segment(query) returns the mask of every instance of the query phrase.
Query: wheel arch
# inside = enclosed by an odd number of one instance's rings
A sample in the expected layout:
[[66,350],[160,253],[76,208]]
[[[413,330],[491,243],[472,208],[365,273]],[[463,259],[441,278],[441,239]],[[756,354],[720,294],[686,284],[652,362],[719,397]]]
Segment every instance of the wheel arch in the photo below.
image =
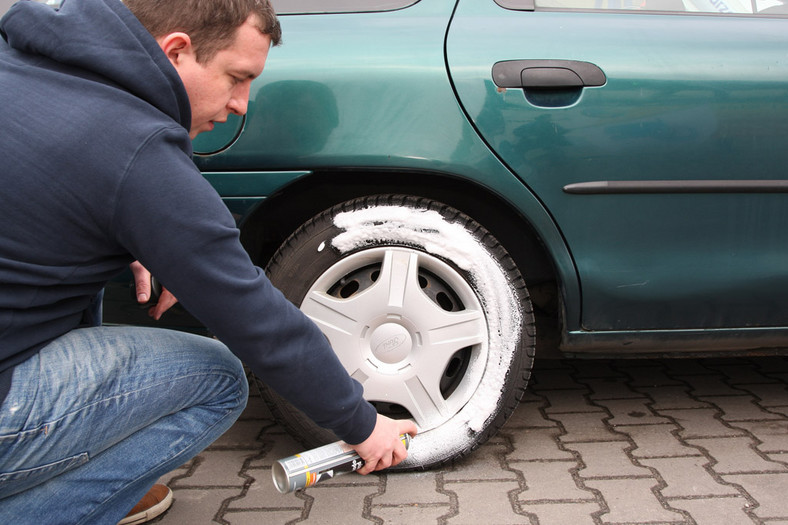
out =
[[[241,224],[241,241],[256,264],[264,267],[283,241],[303,223],[331,206],[357,197],[386,193],[408,194],[438,200],[467,214],[483,225],[504,245],[520,269],[528,285],[541,333],[538,354],[545,350],[550,351],[557,347],[558,329],[562,315],[559,277],[549,252],[528,219],[508,201],[485,186],[450,174],[426,171],[346,169],[316,171],[281,188],[264,200]],[[546,341],[548,346],[541,348]]]

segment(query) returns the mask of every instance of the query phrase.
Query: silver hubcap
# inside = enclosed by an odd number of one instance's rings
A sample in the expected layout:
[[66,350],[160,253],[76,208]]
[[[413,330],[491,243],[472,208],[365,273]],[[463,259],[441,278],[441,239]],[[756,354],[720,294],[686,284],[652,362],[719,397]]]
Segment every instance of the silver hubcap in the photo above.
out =
[[402,247],[383,247],[365,250],[343,258],[326,271],[314,284],[303,301],[302,310],[315,321],[329,338],[340,360],[351,375],[364,385],[365,398],[373,402],[404,408],[423,431],[434,428],[448,420],[466,404],[478,386],[484,372],[488,348],[488,330],[484,312],[473,289],[457,271],[436,257],[414,249]]

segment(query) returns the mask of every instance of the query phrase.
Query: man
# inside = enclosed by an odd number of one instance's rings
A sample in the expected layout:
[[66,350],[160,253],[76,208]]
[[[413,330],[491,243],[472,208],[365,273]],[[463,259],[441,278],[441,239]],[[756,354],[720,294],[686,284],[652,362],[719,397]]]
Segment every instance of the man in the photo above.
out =
[[[191,161],[191,137],[246,109],[251,81],[261,73],[271,44],[279,44],[280,27],[267,0],[67,0],[59,11],[27,0],[16,4],[0,22],[0,160],[0,225],[0,523],[118,523],[137,502],[141,503],[123,523],[149,520],[148,506],[166,507],[165,494],[146,494],[160,476],[187,461],[229,428],[246,404],[247,386],[240,360],[313,419],[353,445],[367,463],[363,473],[397,464],[407,454],[397,435],[416,432],[415,424],[381,417],[361,398],[361,386],[349,378],[319,330],[276,290],[242,250],[234,220]],[[169,290],[153,313],[157,318],[177,298],[221,340],[156,329],[96,326],[94,311],[105,282],[132,263],[141,286],[151,271]]]

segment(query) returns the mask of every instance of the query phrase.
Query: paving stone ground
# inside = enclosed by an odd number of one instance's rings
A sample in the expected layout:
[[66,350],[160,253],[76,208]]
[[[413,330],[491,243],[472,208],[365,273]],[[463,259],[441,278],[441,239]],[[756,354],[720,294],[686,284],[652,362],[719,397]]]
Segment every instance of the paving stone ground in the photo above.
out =
[[247,410],[230,431],[192,461],[163,478],[174,491],[175,501],[170,511],[155,522],[161,525],[233,524],[338,524],[561,525],[606,524],[788,525],[788,357],[758,357],[754,358],[646,360],[538,360],[525,399],[502,431],[461,463],[430,472],[348,475],[294,494],[280,495],[271,481],[271,462],[303,449],[276,424],[254,391]]

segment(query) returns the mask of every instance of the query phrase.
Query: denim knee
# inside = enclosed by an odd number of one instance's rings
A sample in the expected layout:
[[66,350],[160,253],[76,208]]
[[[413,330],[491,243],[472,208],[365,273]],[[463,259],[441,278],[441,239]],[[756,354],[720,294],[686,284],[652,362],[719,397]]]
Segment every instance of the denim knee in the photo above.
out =
[[211,371],[217,386],[215,402],[222,403],[227,410],[240,412],[245,408],[248,397],[248,382],[243,364],[224,344],[217,340],[189,334],[181,334],[179,335],[194,338],[190,343],[196,347],[188,355],[197,362],[193,364],[195,369],[206,368]]

